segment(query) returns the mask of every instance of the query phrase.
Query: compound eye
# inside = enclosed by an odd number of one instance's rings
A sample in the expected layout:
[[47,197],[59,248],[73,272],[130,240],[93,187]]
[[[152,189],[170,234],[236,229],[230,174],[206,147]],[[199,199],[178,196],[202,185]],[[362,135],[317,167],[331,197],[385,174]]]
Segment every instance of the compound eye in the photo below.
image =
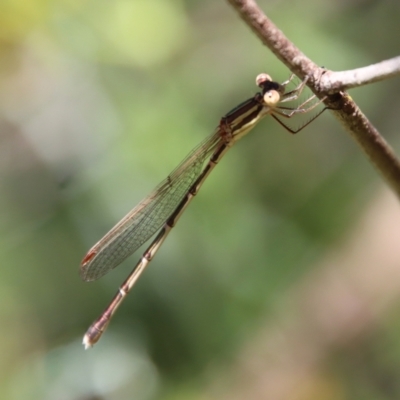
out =
[[277,104],[280,100],[280,95],[278,91],[274,90],[269,90],[264,94],[263,99],[265,104],[270,107],[276,106]]
[[260,73],[256,78],[256,82],[257,86],[262,87],[263,84],[268,81],[270,82],[272,81],[271,77],[268,74],[264,73]]

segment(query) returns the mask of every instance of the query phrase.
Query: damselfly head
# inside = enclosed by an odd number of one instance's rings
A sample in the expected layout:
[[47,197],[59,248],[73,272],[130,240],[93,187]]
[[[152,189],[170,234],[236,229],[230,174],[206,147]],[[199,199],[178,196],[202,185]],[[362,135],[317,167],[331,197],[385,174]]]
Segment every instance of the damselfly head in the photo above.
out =
[[256,82],[257,86],[261,87],[262,88],[264,83],[269,81],[270,82],[272,81],[271,77],[268,74],[264,73],[260,73],[256,78]]

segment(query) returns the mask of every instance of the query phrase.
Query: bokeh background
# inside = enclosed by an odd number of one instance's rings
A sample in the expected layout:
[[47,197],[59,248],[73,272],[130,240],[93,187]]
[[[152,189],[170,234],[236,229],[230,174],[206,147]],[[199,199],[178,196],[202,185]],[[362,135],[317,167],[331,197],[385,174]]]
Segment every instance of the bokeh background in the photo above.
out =
[[[119,311],[101,341],[88,352],[80,344],[85,330],[104,308],[139,257],[140,251],[97,283],[83,283],[78,274],[79,263],[87,250],[178,164],[195,145],[212,132],[223,114],[255,93],[255,75],[266,71],[279,81],[286,80],[290,73],[258,40],[225,1],[165,0],[0,0],[0,399],[120,399],[335,399],[400,399],[400,208],[397,200],[338,122],[327,112],[295,137],[268,118],[234,147],[213,173]],[[260,6],[297,46],[316,63],[334,71],[365,66],[399,54],[399,1],[259,0]],[[351,91],[352,96],[395,149],[400,152],[399,125],[400,81],[396,78]]]

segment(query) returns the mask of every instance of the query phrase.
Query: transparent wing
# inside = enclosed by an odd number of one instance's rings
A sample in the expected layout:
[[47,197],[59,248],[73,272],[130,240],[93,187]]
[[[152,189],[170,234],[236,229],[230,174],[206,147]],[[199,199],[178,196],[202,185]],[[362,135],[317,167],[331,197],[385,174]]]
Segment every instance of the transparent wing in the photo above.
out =
[[97,243],[92,247],[82,261],[80,271],[82,279],[86,281],[90,281],[98,279],[117,266],[134,252],[154,234],[158,231],[178,205],[200,174],[205,160],[215,148],[220,139],[219,128],[215,132],[196,147],[189,154],[168,177],[157,186],[150,195],[145,198]]

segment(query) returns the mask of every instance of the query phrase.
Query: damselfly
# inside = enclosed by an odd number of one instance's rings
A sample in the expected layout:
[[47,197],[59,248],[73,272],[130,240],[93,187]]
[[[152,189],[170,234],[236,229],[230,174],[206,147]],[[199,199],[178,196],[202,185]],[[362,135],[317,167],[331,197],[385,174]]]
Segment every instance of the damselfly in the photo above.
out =
[[[89,251],[82,261],[80,271],[83,280],[92,281],[101,277],[122,262],[159,230],[156,236],[128,277],[121,286],[111,302],[101,315],[88,329],[83,340],[84,348],[89,348],[97,342],[107,327],[113,315],[125,297],[153,258],[171,230],[213,169],[235,142],[245,135],[265,116],[269,114],[291,133],[297,133],[324,111],[324,109],[318,112],[306,123],[294,130],[283,122],[283,118],[290,118],[297,114],[307,113],[320,104],[322,100],[314,102],[315,94],[295,107],[284,107],[285,103],[298,100],[305,86],[307,79],[303,80],[295,89],[286,92],[286,87],[293,80],[294,74],[286,81],[280,84],[271,80],[268,74],[259,74],[256,79],[256,84],[262,89],[256,95],[240,104],[222,117],[219,124],[212,134],[196,147],[189,154],[168,177],[157,186],[152,193],[143,200],[97,243]],[[208,158],[207,164],[202,167]]]

